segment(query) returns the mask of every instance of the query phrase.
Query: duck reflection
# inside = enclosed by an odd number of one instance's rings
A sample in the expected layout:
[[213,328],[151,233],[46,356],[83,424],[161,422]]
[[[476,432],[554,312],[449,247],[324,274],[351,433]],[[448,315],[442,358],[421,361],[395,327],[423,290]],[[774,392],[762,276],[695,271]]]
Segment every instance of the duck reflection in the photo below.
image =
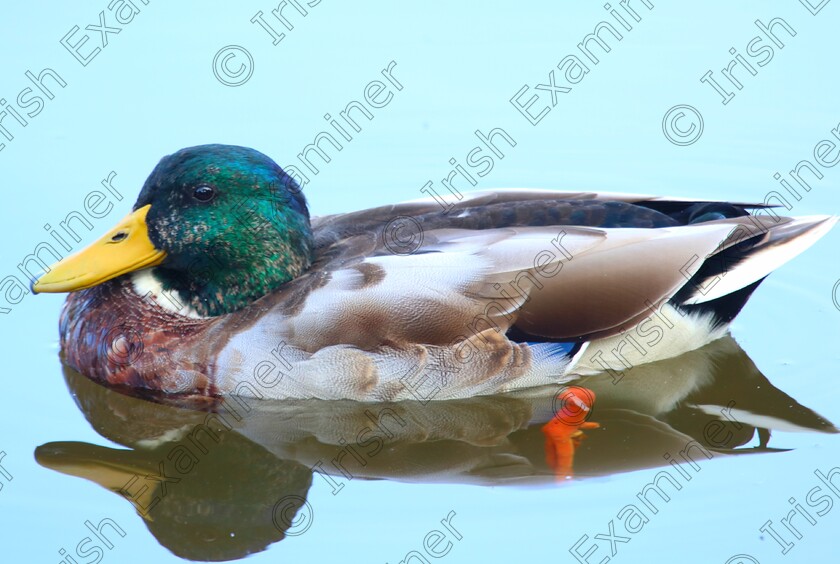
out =
[[635,367],[623,373],[597,374],[567,385],[464,400],[380,404],[314,400],[273,402],[232,398],[211,401],[199,398],[140,398],[100,386],[68,368],[63,375],[83,415],[100,435],[128,449],[118,449],[77,442],[52,442],[36,448],[35,457],[42,466],[99,483],[132,504],[156,539],[176,555],[191,560],[233,560],[264,549],[270,544],[306,531],[313,520],[312,508],[306,498],[314,479],[337,493],[359,478],[496,485],[561,481],[670,465],[683,475],[712,457],[783,450],[784,445],[770,446],[772,430],[838,432],[831,423],[770,384],[735,341],[726,337],[675,359]]

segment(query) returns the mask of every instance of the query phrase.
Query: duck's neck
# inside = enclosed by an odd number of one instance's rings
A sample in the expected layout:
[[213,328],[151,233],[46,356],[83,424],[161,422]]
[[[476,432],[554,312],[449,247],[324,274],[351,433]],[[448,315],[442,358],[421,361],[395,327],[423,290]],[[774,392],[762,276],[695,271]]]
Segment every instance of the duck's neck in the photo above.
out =
[[257,233],[245,252],[238,253],[241,261],[232,261],[227,251],[225,263],[210,255],[195,256],[186,269],[182,265],[176,269],[162,265],[149,270],[148,274],[165,294],[156,300],[163,306],[185,314],[206,317],[227,314],[243,308],[299,276],[310,266],[312,249],[311,235],[308,230],[295,236],[280,238],[260,238]]

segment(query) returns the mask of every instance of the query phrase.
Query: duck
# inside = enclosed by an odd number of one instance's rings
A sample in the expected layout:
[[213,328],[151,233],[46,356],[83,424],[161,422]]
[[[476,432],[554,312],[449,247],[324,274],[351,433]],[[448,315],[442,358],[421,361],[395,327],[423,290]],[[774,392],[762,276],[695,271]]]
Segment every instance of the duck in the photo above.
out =
[[823,237],[839,219],[833,216],[786,217],[767,204],[546,189],[499,189],[425,198],[348,213],[311,217],[300,185],[268,156],[249,147],[211,144],[185,148],[161,159],[144,184],[130,213],[90,246],[59,261],[31,285],[33,293],[69,293],[59,317],[60,354],[65,364],[101,384],[156,394],[201,397],[233,396],[260,399],[309,398],[366,401],[437,400],[463,398],[568,382],[586,375],[606,373],[617,382],[634,366],[678,356],[726,336],[730,324],[765,277]]

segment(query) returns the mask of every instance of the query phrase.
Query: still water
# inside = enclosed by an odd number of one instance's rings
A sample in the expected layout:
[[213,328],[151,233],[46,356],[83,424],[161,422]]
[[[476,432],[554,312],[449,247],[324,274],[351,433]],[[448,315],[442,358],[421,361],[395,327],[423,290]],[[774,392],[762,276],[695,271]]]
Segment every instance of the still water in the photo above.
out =
[[[68,390],[91,427],[118,447],[65,439],[40,445],[35,451],[36,461],[45,468],[84,479],[116,494],[116,503],[130,503],[155,540],[178,556],[193,560],[236,559],[315,530],[325,489],[337,504],[363,480],[389,480],[410,488],[429,488],[434,496],[437,484],[510,487],[525,498],[553,486],[565,490],[584,486],[591,478],[612,476],[645,469],[654,476],[618,511],[619,529],[635,534],[687,493],[708,465],[743,455],[771,456],[788,450],[789,444],[772,437],[772,430],[837,433],[833,424],[770,383],[733,339],[725,338],[676,359],[630,370],[618,380],[608,374],[595,375],[563,389],[534,389],[516,393],[462,400],[365,404],[351,401],[257,401],[234,398],[219,402],[206,412],[129,397],[94,383],[68,368],[63,373]],[[437,533],[424,536],[424,548],[432,557],[442,557],[463,539],[469,527],[460,516],[456,493]],[[117,543],[125,530],[114,521],[107,521],[103,543]],[[828,489],[808,501],[825,511]]]
[[[824,559],[835,553],[840,514],[840,456],[838,376],[840,304],[837,230],[765,281],[732,326],[732,336],[682,357],[627,371],[618,383],[608,374],[587,378],[569,389],[538,389],[502,396],[443,402],[380,404],[309,401],[188,405],[137,398],[104,388],[60,365],[56,327],[63,296],[31,296],[12,280],[26,280],[18,265],[43,242],[80,249],[127,212],[145,177],[161,156],[185,146],[213,142],[251,145],[308,176],[305,192],[315,216],[422,197],[424,188],[446,191],[442,182],[495,127],[513,139],[475,188],[530,186],[762,202],[777,191],[795,215],[840,214],[839,173],[830,163],[840,117],[836,102],[837,2],[651,3],[574,6],[430,2],[410,7],[381,2],[285,6],[291,29],[271,13],[275,5],[248,0],[230,6],[143,4],[117,15],[107,2],[90,1],[70,6],[17,5],[4,12],[10,27],[0,39],[0,94],[13,108],[3,120],[0,272],[4,405],[0,419],[0,562],[172,562],[243,558],[256,562],[512,562],[542,560],[569,562],[797,562]],[[297,157],[315,138],[354,100],[370,112],[331,159],[311,170]],[[621,33],[608,52],[591,43],[597,64],[577,47],[603,21]],[[387,69],[396,82],[389,98],[364,96]],[[799,170],[808,188],[798,185],[790,170]],[[572,54],[589,69],[573,70]]]

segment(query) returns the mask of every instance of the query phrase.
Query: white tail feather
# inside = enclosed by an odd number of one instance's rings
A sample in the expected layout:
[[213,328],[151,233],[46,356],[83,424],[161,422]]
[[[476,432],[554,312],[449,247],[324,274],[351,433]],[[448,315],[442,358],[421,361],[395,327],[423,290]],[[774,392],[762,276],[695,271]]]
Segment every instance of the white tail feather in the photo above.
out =
[[834,216],[817,215],[799,217],[790,222],[770,230],[765,241],[758,244],[754,252],[734,266],[732,270],[717,276],[717,281],[708,280],[698,285],[697,289],[683,304],[690,305],[704,303],[735,292],[761,279],[811,246],[831,229],[837,222],[840,217]]

